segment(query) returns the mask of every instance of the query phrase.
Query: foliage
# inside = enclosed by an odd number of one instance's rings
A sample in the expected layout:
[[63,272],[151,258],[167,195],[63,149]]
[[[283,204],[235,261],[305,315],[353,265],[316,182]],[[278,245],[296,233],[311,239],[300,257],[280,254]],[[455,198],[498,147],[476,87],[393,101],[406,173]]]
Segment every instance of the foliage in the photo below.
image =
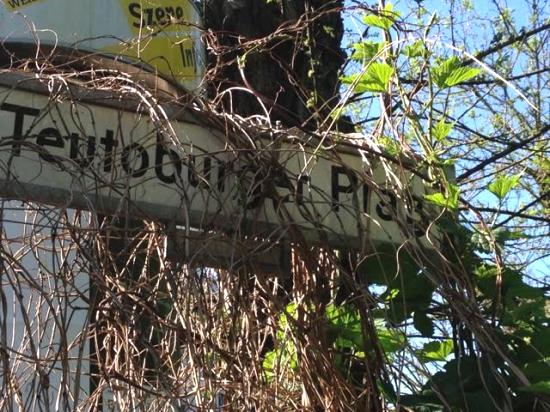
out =
[[[402,250],[378,247],[374,255],[363,258],[358,272],[378,301],[371,315],[403,334],[406,343],[397,357],[409,367],[402,373],[387,365],[396,389],[401,384],[408,388],[396,403],[415,410],[546,410],[549,372],[545,347],[549,322],[548,301],[548,239],[549,229],[547,172],[540,159],[547,159],[550,148],[547,136],[550,123],[547,106],[550,59],[548,15],[541,4],[525,6],[531,14],[528,21],[511,9],[491,9],[494,27],[483,27],[482,16],[490,7],[449,2],[453,14],[461,10],[460,24],[442,9],[440,17],[431,2],[406,3],[390,21],[385,10],[394,10],[388,2],[377,12],[367,11],[361,21],[366,25],[366,32],[354,39],[352,59],[342,80],[348,93],[347,110],[366,133],[372,133],[384,147],[393,147],[391,154],[425,159],[435,191],[424,196],[424,200],[453,213],[435,223],[449,234],[451,247],[445,254],[451,267],[444,269],[444,262],[430,264],[405,246]],[[375,63],[394,68],[387,83],[382,87],[367,87],[376,77],[368,70]],[[454,164],[458,175],[449,179],[443,168]],[[427,373],[415,383],[411,374]],[[396,401],[385,394],[387,403],[395,405]],[[473,311],[468,316],[459,314],[462,310]]]

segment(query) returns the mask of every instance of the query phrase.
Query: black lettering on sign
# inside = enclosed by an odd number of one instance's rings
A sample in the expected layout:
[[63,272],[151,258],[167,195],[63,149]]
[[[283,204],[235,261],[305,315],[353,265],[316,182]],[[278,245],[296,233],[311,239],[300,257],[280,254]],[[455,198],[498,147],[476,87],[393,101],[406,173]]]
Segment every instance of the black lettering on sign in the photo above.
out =
[[[340,193],[353,193],[357,187],[357,176],[347,169],[343,167],[339,166],[332,166],[331,170],[332,196],[332,207],[334,211],[338,211],[340,206]],[[348,184],[340,184],[340,176],[347,176]]]
[[164,19],[166,15],[165,10],[162,8],[156,8],[155,11],[156,22],[161,25],[165,25],[166,23]]
[[[36,144],[43,147],[46,146],[58,148],[64,148],[64,142],[60,133],[57,129],[53,128],[45,128],[38,133]],[[46,151],[42,151],[39,153],[39,157],[46,161],[51,162],[55,162],[55,157],[50,154]]]
[[392,221],[397,212],[397,199],[396,195],[392,192],[383,188],[380,192],[380,197],[382,198],[377,205],[376,208],[377,215],[384,221]]
[[190,155],[187,163],[188,169],[188,180],[191,185],[195,187],[203,186],[206,184],[210,183],[211,175],[211,170],[212,160],[210,156],[204,156],[203,161],[203,170],[201,175],[196,165],[197,161],[195,155]]
[[[145,149],[140,144],[134,143],[124,147],[122,152],[121,159],[122,166],[125,172],[129,174],[133,177],[139,177],[144,176],[149,166],[149,156]],[[139,157],[140,163],[139,167],[133,167],[135,163]]]
[[156,7],[142,8],[140,3],[133,2],[128,5],[128,10],[130,14],[134,19],[132,23],[134,28],[148,27],[165,26],[176,23],[181,22],[184,16],[184,9],[180,6],[172,7],[174,6]]
[[233,197],[238,203],[242,207],[247,210],[255,209],[259,207],[263,204],[265,196],[264,183],[267,176],[267,172],[256,164],[252,163],[242,167],[236,171],[236,179]]
[[148,27],[152,27],[154,22],[153,15],[154,9],[150,8],[146,9],[145,8],[144,12],[146,16],[146,26]]
[[231,168],[231,162],[225,162],[218,160],[217,165],[218,163],[217,185],[217,187],[220,192],[224,192],[225,190],[225,181],[228,176],[228,173]]
[[13,135],[12,156],[20,156],[21,146],[21,142],[24,138],[23,134],[24,116],[31,116],[35,117],[40,114],[40,110],[28,107],[11,104],[7,103],[0,104],[0,110],[15,113],[15,118],[14,122]]
[[96,138],[93,136],[88,136],[87,141],[87,150],[85,155],[81,153],[81,149],[80,144],[82,139],[77,133],[73,133],[69,136],[70,142],[70,156],[71,160],[75,161],[81,168],[85,168],[89,166],[92,162],[96,152]]
[[137,19],[137,23],[135,20],[132,24],[134,27],[138,28],[146,26],[146,22],[142,19],[141,11],[141,7],[139,3],[130,3],[128,7],[129,7],[129,11],[130,15]]
[[369,208],[368,210],[370,198],[370,187],[367,185],[369,184],[363,184],[363,212],[365,213],[369,213]]
[[194,46],[192,45],[189,47],[184,47],[182,43],[179,44],[179,45],[181,57],[182,57],[182,63],[183,67],[189,68],[193,68],[194,73],[197,73],[197,64]]
[[[413,197],[412,195],[408,195],[406,204],[407,214],[406,219],[407,225],[413,228],[415,237],[420,237],[424,236],[429,225],[429,223],[423,211],[423,203],[421,199]],[[419,216],[418,220],[413,218],[413,214]]]
[[8,0],[7,3],[12,9],[16,9],[23,6],[24,6],[35,2],[39,0]]
[[311,180],[310,176],[300,176],[298,179],[296,193],[296,203],[302,206],[305,204],[304,195],[304,186],[310,184]]
[[107,129],[105,137],[100,139],[100,143],[105,146],[104,169],[105,172],[109,172],[112,170],[112,166],[114,157],[114,150],[117,145],[117,141],[114,140],[114,131]]
[[304,194],[304,186],[310,182],[310,176],[299,176],[296,182],[296,186],[294,186],[293,182],[285,173],[283,169],[279,169],[273,179],[275,183],[276,187],[288,190],[289,193],[280,196],[277,190],[277,195],[272,198],[274,210],[277,210],[283,203],[295,203],[301,206],[305,205]]
[[[274,210],[278,211],[280,207],[284,204],[293,202],[293,196],[295,192],[293,185],[289,178],[285,172],[282,168],[276,168],[269,171],[269,180],[274,183],[275,187],[274,189],[274,193],[270,193],[273,206]],[[284,195],[279,194],[279,190],[276,188],[284,189],[290,193],[282,194]]]
[[[157,140],[155,160],[155,172],[158,179],[165,183],[172,184],[176,183],[176,178],[180,176],[182,171],[182,166],[181,159],[175,151],[171,150],[166,150],[162,143],[162,139],[161,135],[157,135]],[[167,176],[164,172],[164,165],[171,165],[170,169],[172,169],[172,173]],[[164,158],[166,157],[170,158],[168,163],[164,163]]]

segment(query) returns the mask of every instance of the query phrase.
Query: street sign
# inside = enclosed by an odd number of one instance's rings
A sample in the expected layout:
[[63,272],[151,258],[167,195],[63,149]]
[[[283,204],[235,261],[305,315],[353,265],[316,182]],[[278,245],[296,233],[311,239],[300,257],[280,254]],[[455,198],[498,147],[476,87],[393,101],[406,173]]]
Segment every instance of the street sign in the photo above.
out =
[[0,176],[1,196],[93,210],[103,213],[148,218],[174,223],[197,233],[216,232],[280,239],[286,237],[314,242],[325,242],[337,246],[363,247],[367,244],[386,243],[400,244],[407,240],[420,241],[425,247],[437,243],[435,231],[429,231],[429,213],[421,199],[426,190],[422,180],[400,165],[390,165],[352,145],[341,144],[338,150],[331,149],[320,141],[303,135],[295,137],[274,133],[269,137],[251,136],[243,140],[177,116],[167,121],[157,118],[160,112],[114,108],[81,99],[72,100],[62,94],[50,96],[3,86],[0,90]]
[[166,77],[177,81],[191,92],[199,88],[205,68],[205,52],[200,40],[201,15],[193,0],[95,0],[91,1],[77,0],[2,0],[0,4],[0,36],[3,48],[12,51],[12,44],[28,43],[36,46],[34,52],[28,57],[50,56],[50,51],[37,53],[36,48],[53,47],[58,49],[63,48],[111,56],[115,60],[134,62]]

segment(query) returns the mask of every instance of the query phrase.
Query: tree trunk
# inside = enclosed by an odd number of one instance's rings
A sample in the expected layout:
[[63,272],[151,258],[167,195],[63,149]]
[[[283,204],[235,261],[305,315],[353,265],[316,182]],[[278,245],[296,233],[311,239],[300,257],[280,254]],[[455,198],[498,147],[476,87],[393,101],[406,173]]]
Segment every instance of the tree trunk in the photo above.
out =
[[205,26],[215,34],[210,63],[215,68],[211,91],[213,95],[234,87],[245,87],[249,92],[235,90],[232,94],[232,107],[229,98],[224,99],[226,109],[243,115],[266,114],[262,105],[268,110],[271,120],[278,120],[287,126],[316,128],[338,101],[339,73],[345,57],[340,47],[343,34],[343,23],[339,12],[344,0],[205,0]]

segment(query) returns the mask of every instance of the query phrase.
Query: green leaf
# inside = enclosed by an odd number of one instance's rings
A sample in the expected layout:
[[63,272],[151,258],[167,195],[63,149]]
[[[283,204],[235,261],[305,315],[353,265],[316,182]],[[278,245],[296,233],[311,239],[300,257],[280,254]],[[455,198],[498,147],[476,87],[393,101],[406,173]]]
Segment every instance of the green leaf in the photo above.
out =
[[441,141],[445,139],[450,133],[454,126],[454,123],[446,123],[442,118],[440,121],[436,123],[434,127],[432,129],[432,135],[437,141]]
[[387,307],[382,316],[387,316],[387,320],[394,324],[399,324],[409,317],[412,312],[425,310],[431,303],[434,285],[425,274],[414,257],[402,250],[397,250],[395,246],[390,244],[385,244],[376,246],[376,252],[363,259],[357,270],[360,276],[371,284],[388,286],[386,290],[379,298],[386,303]]
[[363,17],[363,22],[367,25],[377,27],[382,29],[387,30],[394,24],[395,20],[399,17],[399,13],[393,11],[393,4],[387,3],[384,9],[378,14],[368,14]]
[[523,392],[538,393],[549,395],[550,395],[550,380],[538,382],[535,383],[530,385],[520,387],[517,389]]
[[532,342],[531,342],[533,346],[541,355],[546,356],[550,356],[550,328],[546,328],[537,332],[533,337]]
[[445,361],[449,355],[453,352],[454,345],[452,340],[445,340],[443,341],[433,341],[428,343],[424,345],[422,349],[418,354],[420,359],[424,361]]
[[269,382],[272,381],[275,375],[275,372],[277,364],[277,355],[276,351],[269,351],[265,356],[262,365],[264,372],[266,376],[266,380]]
[[371,64],[367,69],[364,75],[361,79],[358,86],[368,91],[379,92],[385,92],[388,88],[391,78],[394,72],[393,67],[385,63],[376,62]]
[[410,45],[408,45],[403,49],[403,53],[406,57],[411,58],[421,57],[424,56],[427,50],[426,49],[423,42],[421,40],[417,40],[417,41]]
[[431,393],[430,394],[408,395],[402,395],[400,399],[402,405],[410,407],[415,407],[414,411],[424,412],[441,411],[441,402],[435,394]]
[[354,85],[354,92],[358,93],[369,92],[385,92],[387,89],[394,71],[393,67],[385,63],[375,62],[372,63],[361,73],[343,77],[341,79],[344,84],[349,84]]
[[399,295],[397,291],[401,290],[402,284],[402,277],[411,279],[411,283],[417,281],[416,276],[420,269],[416,260],[410,255],[404,251],[398,252],[394,245],[386,244],[382,244],[377,247],[375,252],[363,259],[358,268],[358,273],[371,284],[385,285],[389,287],[385,295],[395,297]]
[[292,341],[287,340],[280,343],[280,347],[267,353],[264,358],[262,365],[267,381],[270,382],[280,370],[289,370],[296,371],[298,368],[298,360],[296,347]]
[[422,395],[430,395],[436,393],[439,399],[445,399],[445,407],[441,407],[435,410],[468,411],[474,411],[478,412],[502,409],[505,399],[501,384],[495,377],[495,368],[490,366],[487,361],[477,358],[464,356],[457,359],[452,359],[445,364],[444,371],[434,373],[423,389]]
[[380,344],[383,349],[387,354],[396,352],[400,350],[404,347],[406,341],[405,337],[403,333],[397,329],[384,328],[382,320],[378,320],[375,322],[376,326],[377,334]]
[[399,154],[402,150],[402,147],[400,143],[394,139],[390,137],[386,136],[380,136],[378,139],[378,143],[382,145],[383,149],[389,154],[395,156]]
[[[532,286],[524,282],[523,277],[521,272],[505,267],[502,272],[502,276],[500,288],[503,297],[506,299],[508,308],[508,315],[512,316],[517,311],[524,312],[522,320],[529,321],[527,313],[531,311],[535,310],[545,302],[539,301],[544,298],[544,289]],[[498,270],[495,266],[482,265],[473,270],[477,278],[477,283],[480,290],[486,298],[491,299],[495,296]],[[542,339],[541,348],[548,344],[550,349],[550,335],[546,336],[544,331],[540,331],[533,339],[533,344],[537,345]],[[524,308],[525,304],[530,306]]]
[[513,176],[499,176],[496,180],[489,184],[488,190],[498,198],[502,200],[507,194],[519,184],[520,180],[520,175],[515,175]]
[[337,306],[332,304],[327,306],[326,310],[326,314],[329,325],[329,336],[339,350],[340,349],[348,348],[359,349],[363,348],[364,344],[360,318],[358,312],[349,306]]
[[550,358],[545,360],[529,363],[524,366],[523,371],[528,379],[531,381],[539,381],[547,379],[550,377],[550,362],[549,364]]
[[377,57],[383,48],[383,43],[376,42],[370,41],[364,41],[353,44],[354,51],[351,57],[353,60],[369,62]]
[[513,231],[505,229],[494,230],[495,241],[499,244],[504,246],[505,242],[522,239],[530,237],[523,232],[519,230]]
[[447,87],[451,87],[471,79],[478,75],[482,71],[478,68],[460,67],[462,68],[455,69],[446,80],[445,83]]
[[424,198],[435,205],[453,210],[456,210],[458,207],[458,202],[460,194],[460,189],[458,186],[450,184],[446,190],[446,194],[440,193],[436,193],[432,194],[424,195]]
[[480,73],[480,69],[462,66],[460,59],[456,56],[452,56],[441,63],[432,70],[433,80],[438,87],[443,89],[451,87],[463,82],[471,79]]
[[380,383],[380,387],[382,392],[388,400],[389,400],[394,403],[396,403],[398,398],[394,388],[391,382],[386,380],[382,377],[381,376]]

